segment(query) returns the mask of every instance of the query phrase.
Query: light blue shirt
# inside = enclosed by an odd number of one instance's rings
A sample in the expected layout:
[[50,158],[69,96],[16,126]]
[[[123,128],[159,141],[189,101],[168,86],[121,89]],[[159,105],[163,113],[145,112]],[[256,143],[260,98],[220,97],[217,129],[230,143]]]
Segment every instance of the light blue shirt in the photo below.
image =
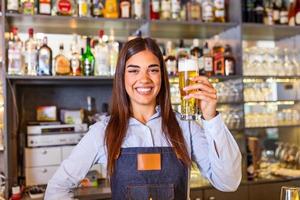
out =
[[[220,114],[208,121],[202,119],[202,126],[198,123],[194,121],[190,122],[180,120],[180,116],[178,113],[176,116],[183,133],[186,142],[187,148],[192,160],[196,162],[201,172],[210,182],[214,187],[222,191],[235,191],[239,185],[241,180],[241,154],[237,144],[230,132],[223,122]],[[69,157],[63,161],[61,165],[49,182],[46,190],[45,197],[46,200],[59,199],[71,199],[70,189],[78,186],[79,182],[85,177],[91,167],[95,164],[100,163],[106,166],[107,158],[106,147],[104,143],[105,130],[110,117],[106,117],[102,121],[98,122],[91,126],[87,134],[82,139],[74,149]],[[145,125],[133,118],[130,118],[127,132],[122,147],[166,147],[170,146],[169,141],[165,138],[161,128],[161,117],[159,107],[156,112]]]

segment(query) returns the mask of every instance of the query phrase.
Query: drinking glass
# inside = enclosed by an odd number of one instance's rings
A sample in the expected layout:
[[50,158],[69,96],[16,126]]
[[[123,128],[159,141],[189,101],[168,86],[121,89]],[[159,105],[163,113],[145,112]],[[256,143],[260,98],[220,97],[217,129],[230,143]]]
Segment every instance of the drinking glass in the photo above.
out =
[[300,200],[300,188],[298,187],[292,187],[282,186],[281,191],[280,200]]
[[196,120],[198,108],[197,110],[197,103],[195,98],[185,99],[183,98],[186,96],[196,91],[191,90],[187,91],[182,90],[187,86],[194,84],[195,83],[189,79],[198,76],[198,64],[197,60],[192,58],[188,59],[184,58],[179,60],[178,66],[179,76],[179,84],[181,99],[181,119],[184,120]]

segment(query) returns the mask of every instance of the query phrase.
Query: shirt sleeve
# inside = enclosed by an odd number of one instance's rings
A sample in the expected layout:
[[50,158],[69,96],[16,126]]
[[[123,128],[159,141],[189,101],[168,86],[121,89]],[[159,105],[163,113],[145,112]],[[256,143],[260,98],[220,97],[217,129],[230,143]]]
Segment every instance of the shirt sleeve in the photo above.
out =
[[242,175],[241,164],[241,154],[238,146],[235,140],[221,118],[221,114],[218,114],[216,117],[208,121],[202,120],[203,128],[196,122],[190,122],[191,142],[192,158],[197,164],[199,168],[202,173],[210,182],[213,186],[219,190],[224,191],[235,191],[238,187],[240,183]]
[[71,154],[67,159],[63,161],[58,169],[55,173],[53,177],[49,180],[45,194],[45,200],[72,199],[72,194],[71,190],[78,186],[79,182],[85,177],[89,170],[94,164],[99,163],[106,164],[106,152],[104,142],[105,126],[103,120],[91,126],[89,130],[73,150]]

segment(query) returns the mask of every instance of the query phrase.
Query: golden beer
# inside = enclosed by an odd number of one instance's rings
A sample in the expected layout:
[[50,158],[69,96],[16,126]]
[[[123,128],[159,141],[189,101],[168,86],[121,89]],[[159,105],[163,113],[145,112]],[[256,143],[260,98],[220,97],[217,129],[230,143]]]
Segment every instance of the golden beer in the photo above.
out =
[[193,59],[181,59],[178,64],[179,78],[179,84],[181,99],[181,119],[186,120],[194,120],[196,119],[197,111],[197,107],[195,98],[191,98],[187,100],[183,98],[194,91],[192,90],[188,91],[184,91],[183,88],[194,83],[189,79],[196,76],[198,76],[198,67],[197,60]]

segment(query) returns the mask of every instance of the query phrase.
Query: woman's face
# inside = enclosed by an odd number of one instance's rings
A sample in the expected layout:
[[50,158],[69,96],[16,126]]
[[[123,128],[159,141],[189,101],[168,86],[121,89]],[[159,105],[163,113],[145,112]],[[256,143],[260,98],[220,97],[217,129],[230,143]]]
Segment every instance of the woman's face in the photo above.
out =
[[156,98],[160,90],[161,86],[161,76],[160,63],[158,59],[154,54],[147,50],[144,50],[132,56],[127,60],[125,68],[125,87],[126,91],[129,96],[130,100],[132,106],[156,106]]

